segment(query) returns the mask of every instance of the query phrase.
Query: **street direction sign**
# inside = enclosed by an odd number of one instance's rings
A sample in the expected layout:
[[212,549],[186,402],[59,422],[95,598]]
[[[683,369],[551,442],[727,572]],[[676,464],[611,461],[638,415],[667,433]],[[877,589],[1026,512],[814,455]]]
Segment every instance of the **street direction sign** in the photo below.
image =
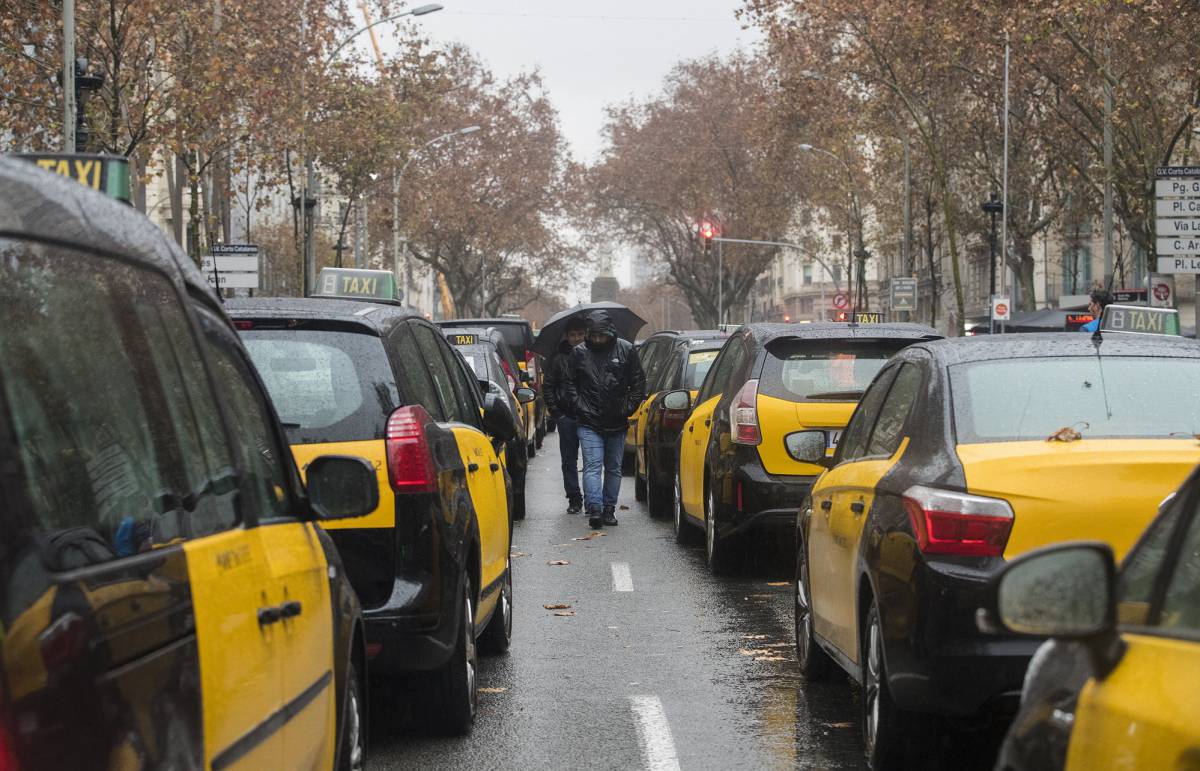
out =
[[1156,239],[1156,252],[1159,256],[1174,255],[1200,255],[1200,236],[1186,237],[1166,238],[1160,237]]
[[210,270],[204,274],[209,286],[216,287],[219,280],[219,287],[223,289],[259,289],[259,278],[258,273],[220,273],[215,276]]
[[1191,177],[1200,178],[1200,166],[1160,166],[1156,168],[1156,177],[1161,179],[1164,178]]
[[914,311],[916,307],[917,279],[910,277],[893,277],[890,282],[890,307],[892,311]]
[[206,255],[202,258],[201,269],[206,272],[213,271],[215,262],[215,269],[220,272],[251,272],[256,273],[259,269],[259,261],[257,256],[244,256]]
[[1157,273],[1176,274],[1183,273],[1196,274],[1200,274],[1200,257],[1176,255],[1178,256],[1160,257],[1157,258]]
[[1183,219],[1172,218],[1168,219],[1157,219],[1156,224],[1156,235],[1161,238],[1177,236],[1184,236],[1200,238],[1200,219]]
[[213,254],[220,255],[257,255],[260,250],[258,244],[235,243],[230,244],[218,244],[212,245],[210,250]]
[[1181,198],[1169,199],[1157,198],[1156,203],[1156,217],[1200,217],[1200,198]]
[[1200,179],[1191,178],[1156,179],[1155,188],[1157,197],[1178,197],[1193,198],[1200,197]]
[[1147,289],[1143,288],[1125,288],[1121,289],[1114,289],[1111,293],[1111,302],[1118,304],[1138,304],[1145,303],[1147,299]]

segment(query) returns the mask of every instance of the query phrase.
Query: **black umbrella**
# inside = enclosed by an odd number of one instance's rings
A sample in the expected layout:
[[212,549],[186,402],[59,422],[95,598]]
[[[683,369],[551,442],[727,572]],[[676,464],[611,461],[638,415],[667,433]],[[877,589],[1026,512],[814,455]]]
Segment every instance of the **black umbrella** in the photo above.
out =
[[623,304],[605,301],[592,303],[582,303],[557,313],[549,319],[539,333],[532,349],[541,355],[549,357],[555,352],[565,333],[567,322],[572,318],[577,316],[585,320],[590,312],[598,310],[606,311],[617,330],[618,336],[631,342],[635,340],[637,333],[647,322]]

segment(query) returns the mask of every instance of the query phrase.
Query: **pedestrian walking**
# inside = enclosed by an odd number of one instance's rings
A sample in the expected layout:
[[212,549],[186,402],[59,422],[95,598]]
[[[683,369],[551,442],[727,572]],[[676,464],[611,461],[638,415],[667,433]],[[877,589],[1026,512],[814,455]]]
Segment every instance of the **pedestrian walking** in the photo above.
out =
[[1092,333],[1096,332],[1099,327],[1104,308],[1111,303],[1111,295],[1106,291],[1100,289],[1096,289],[1090,292],[1090,299],[1088,307],[1089,312],[1095,316],[1093,320],[1082,325],[1078,331]]
[[578,436],[583,455],[583,487],[585,505],[590,527],[617,526],[615,513],[621,481],[621,465],[628,420],[645,398],[645,376],[637,353],[632,344],[617,337],[617,331],[608,313],[602,310],[589,313],[587,334],[584,344],[571,349],[564,389],[578,423]]
[[565,388],[571,350],[583,343],[588,325],[584,318],[578,317],[568,321],[563,337],[554,353],[548,360],[543,385],[545,404],[557,426],[563,483],[568,502],[567,515],[579,515],[583,508],[583,499],[580,485],[578,464],[579,454],[578,422]]

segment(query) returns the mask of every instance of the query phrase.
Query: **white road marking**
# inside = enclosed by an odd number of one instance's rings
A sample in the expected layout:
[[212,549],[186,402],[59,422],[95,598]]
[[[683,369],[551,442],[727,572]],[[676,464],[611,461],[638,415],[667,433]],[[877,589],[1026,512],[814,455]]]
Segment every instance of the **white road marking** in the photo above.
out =
[[624,592],[633,592],[633,582],[629,565],[626,563],[611,563],[613,587],[613,591]]
[[679,771],[680,767],[667,718],[660,699],[653,695],[636,695],[630,697],[632,711],[636,719],[636,727],[641,745],[646,768],[650,771]]

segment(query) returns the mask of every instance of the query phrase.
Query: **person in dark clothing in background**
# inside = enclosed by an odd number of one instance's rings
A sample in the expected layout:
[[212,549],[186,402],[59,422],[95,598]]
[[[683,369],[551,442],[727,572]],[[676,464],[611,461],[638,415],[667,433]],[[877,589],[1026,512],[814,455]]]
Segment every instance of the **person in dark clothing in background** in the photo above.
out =
[[567,515],[577,515],[581,513],[583,505],[578,469],[579,443],[576,420],[570,403],[566,400],[565,384],[568,362],[572,349],[584,342],[588,323],[581,316],[568,320],[564,336],[556,352],[552,355],[547,363],[543,386],[543,390],[546,406],[557,423],[564,489],[568,502]]
[[578,433],[584,462],[583,481],[585,503],[590,527],[617,526],[615,513],[621,480],[621,465],[628,420],[645,398],[645,376],[637,353],[632,344],[619,338],[609,315],[603,311],[594,311],[588,315],[588,332],[583,345],[574,348],[567,363],[566,394],[578,422]]

